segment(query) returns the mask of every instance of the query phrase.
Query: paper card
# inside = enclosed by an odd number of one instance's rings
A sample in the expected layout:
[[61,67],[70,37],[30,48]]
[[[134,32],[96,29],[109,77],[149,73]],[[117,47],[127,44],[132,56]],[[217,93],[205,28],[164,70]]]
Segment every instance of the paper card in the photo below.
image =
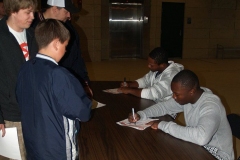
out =
[[102,107],[107,105],[105,104],[101,103],[93,99],[92,102],[92,109],[98,108]]
[[20,152],[18,139],[17,132],[17,128],[15,127],[11,128],[5,128],[6,132],[5,136],[3,138],[2,135],[2,131],[0,131],[0,155],[1,155],[8,158],[12,159],[21,160],[21,157]]
[[115,89],[110,89],[102,90],[105,92],[115,94],[121,94],[123,92],[119,92],[118,89],[118,88],[113,88]]
[[107,105],[99,102],[98,103],[96,107],[97,108],[99,108],[105,106]]
[[145,120],[139,121],[137,121],[135,125],[135,123],[131,123],[127,120],[129,119],[125,119],[121,121],[120,121],[116,123],[122,126],[125,126],[133,128],[140,130],[143,130],[149,127],[150,127],[150,125],[146,125],[146,123],[156,120],[159,120],[157,119],[150,119],[150,118]]

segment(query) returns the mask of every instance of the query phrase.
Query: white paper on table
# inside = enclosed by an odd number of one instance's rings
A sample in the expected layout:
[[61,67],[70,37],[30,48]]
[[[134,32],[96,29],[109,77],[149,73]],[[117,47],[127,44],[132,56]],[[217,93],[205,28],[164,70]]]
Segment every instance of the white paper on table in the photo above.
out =
[[147,118],[149,119],[138,121],[137,121],[135,125],[135,123],[131,123],[127,120],[129,119],[125,119],[121,121],[120,121],[116,123],[122,126],[125,126],[133,128],[140,130],[143,130],[149,127],[150,127],[150,125],[146,125],[146,123],[156,120],[159,120],[157,119],[153,119]]
[[102,107],[107,105],[105,104],[101,103],[93,99],[92,102],[92,109],[98,108]]
[[96,108],[99,108],[105,106],[107,105],[99,102],[98,101]]
[[118,89],[118,88],[113,88],[115,89],[110,89],[102,90],[105,92],[115,94],[121,94],[123,92],[119,92]]
[[18,160],[21,160],[21,157],[20,152],[18,139],[17,132],[17,128],[15,127],[11,128],[5,128],[6,132],[5,136],[3,138],[2,135],[2,131],[0,131],[0,155],[4,156],[5,157]]

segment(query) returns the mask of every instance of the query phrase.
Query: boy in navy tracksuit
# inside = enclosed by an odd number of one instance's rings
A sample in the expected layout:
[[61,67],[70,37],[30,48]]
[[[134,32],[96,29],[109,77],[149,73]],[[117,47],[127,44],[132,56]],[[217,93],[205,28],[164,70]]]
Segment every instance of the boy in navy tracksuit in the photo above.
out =
[[30,60],[23,65],[18,76],[16,92],[21,112],[21,116],[24,140],[27,153],[27,159],[42,160],[76,160],[78,157],[78,152],[77,135],[79,128],[79,121],[88,121],[90,117],[91,107],[91,102],[87,96],[78,80],[68,71],[62,67],[58,66],[58,63],[64,55],[70,36],[69,32],[58,20],[48,19],[39,23],[35,31],[36,38],[39,48],[39,52],[36,56],[36,58]]

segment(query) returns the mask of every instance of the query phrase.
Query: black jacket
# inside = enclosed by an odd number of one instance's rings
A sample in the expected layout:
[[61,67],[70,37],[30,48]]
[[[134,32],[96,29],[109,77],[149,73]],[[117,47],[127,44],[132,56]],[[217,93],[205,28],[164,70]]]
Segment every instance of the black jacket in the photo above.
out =
[[[6,22],[7,16],[0,21],[0,78],[0,124],[4,124],[4,120],[13,121],[20,121],[20,110],[16,99],[15,90],[18,73],[23,63],[26,62],[21,49],[17,41],[14,36],[9,30],[7,25]],[[29,28],[30,29],[26,29],[26,33],[28,45],[28,49],[30,58],[35,57],[35,56],[38,51],[37,43],[36,43],[33,29]]]
[[[70,21],[65,21],[67,22],[63,23],[65,27],[69,30],[71,38],[70,39],[64,57],[60,60],[59,65],[69,70],[81,83],[84,87],[86,81],[87,82],[90,83],[90,81],[88,75],[88,74],[84,60],[83,60],[81,51],[80,46],[80,41],[79,36],[76,30],[73,26]],[[35,18],[31,26],[31,27],[36,28],[37,24],[41,21],[45,19],[42,13],[41,12],[37,12],[34,16]]]

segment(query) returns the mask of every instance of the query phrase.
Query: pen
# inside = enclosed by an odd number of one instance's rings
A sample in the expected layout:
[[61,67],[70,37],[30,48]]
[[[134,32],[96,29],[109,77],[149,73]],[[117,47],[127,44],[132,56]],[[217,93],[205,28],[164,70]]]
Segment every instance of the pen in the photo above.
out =
[[124,76],[124,86],[127,86],[126,79]]
[[[134,108],[132,108],[132,114],[134,121],[135,119],[135,115]],[[135,124],[136,126],[136,122],[134,122]]]

